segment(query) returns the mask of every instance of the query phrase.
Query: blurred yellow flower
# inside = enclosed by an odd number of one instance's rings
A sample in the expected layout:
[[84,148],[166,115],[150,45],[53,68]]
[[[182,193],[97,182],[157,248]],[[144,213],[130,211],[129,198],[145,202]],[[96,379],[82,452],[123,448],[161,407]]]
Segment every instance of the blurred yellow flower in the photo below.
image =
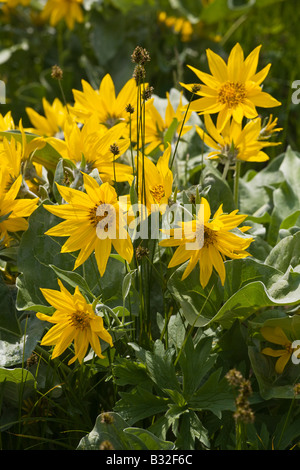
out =
[[266,326],[261,328],[260,332],[266,340],[272,343],[283,346],[285,349],[273,349],[269,347],[264,348],[261,352],[266,355],[274,357],[278,357],[275,366],[275,371],[279,374],[281,374],[291,357],[293,353],[297,348],[292,348],[292,341],[289,340],[281,327],[272,327]]
[[190,21],[189,20],[182,17],[169,16],[168,17],[166,12],[162,11],[158,13],[158,22],[161,23],[165,24],[168,28],[172,28],[176,34],[180,34],[181,39],[183,42],[187,42],[191,39],[193,32],[193,27]]
[[12,8],[14,8],[19,5],[26,6],[30,4],[31,0],[1,0],[1,3],[4,3],[7,7]]
[[220,133],[209,115],[204,115],[204,122],[207,133],[200,127],[196,125],[196,131],[206,145],[215,150],[209,151],[208,158],[219,158],[224,162],[228,159],[232,165],[238,160],[254,162],[268,161],[269,157],[262,149],[269,146],[279,145],[281,143],[269,142],[261,139],[261,119],[257,118],[248,122],[242,129],[242,123],[238,123],[234,120],[228,121]]
[[68,111],[58,98],[55,98],[51,105],[43,96],[42,101],[45,117],[36,112],[33,108],[27,107],[25,109],[33,127],[25,129],[29,132],[37,134],[41,136],[55,136],[57,133],[62,131],[63,127],[68,115]]
[[45,20],[49,20],[51,26],[56,26],[62,19],[66,22],[67,26],[70,30],[73,30],[76,22],[81,24],[84,20],[82,6],[84,0],[48,0],[40,16]]
[[[206,52],[211,75],[201,71],[192,66],[188,66],[204,84],[199,91],[195,92],[202,98],[193,101],[190,105],[191,110],[196,111],[200,114],[211,114],[218,113],[217,122],[217,127],[220,132],[223,129],[228,120],[232,117],[237,123],[241,123],[244,116],[250,119],[257,117],[257,113],[256,106],[266,108],[277,106],[281,104],[269,94],[262,91],[261,84],[268,74],[271,64],[269,64],[259,72],[256,72],[261,45],[257,47],[244,59],[244,52],[238,42],[230,52],[227,64],[220,56],[208,48]],[[191,92],[195,84],[185,84],[180,84]]]
[[[208,201],[202,197],[200,207],[196,219],[188,221],[178,222],[178,228],[170,230],[171,237],[161,241],[160,245],[166,247],[178,246],[168,266],[170,268],[190,260],[182,276],[182,280],[186,278],[191,272],[199,261],[200,269],[200,283],[204,289],[211,276],[214,267],[220,277],[222,285],[224,285],[226,275],[224,263],[226,257],[233,259],[241,259],[250,255],[246,250],[254,239],[250,237],[243,237],[230,231],[237,228],[240,223],[244,221],[247,215],[241,214],[237,214],[238,210],[235,210],[228,214],[224,214],[222,208],[222,203],[211,220],[211,210]],[[241,232],[246,231],[250,227],[240,227]]]
[[41,320],[54,324],[45,335],[42,339],[41,345],[48,346],[55,345],[51,358],[53,359],[59,357],[74,341],[74,356],[69,360],[68,366],[77,360],[82,363],[90,345],[99,358],[103,358],[100,341],[100,338],[113,347],[112,337],[104,327],[103,318],[95,314],[92,305],[87,302],[77,286],[73,295],[65,288],[60,280],[57,280],[61,291],[41,288],[41,291],[47,302],[55,308],[54,315],[47,315],[39,312],[35,315]]
[[69,237],[62,247],[60,252],[65,253],[80,250],[75,262],[74,269],[81,265],[94,251],[98,267],[101,276],[103,276],[112,248],[114,248],[119,255],[130,264],[133,254],[132,242],[126,229],[127,222],[126,217],[126,208],[118,200],[116,190],[107,182],[99,186],[95,179],[86,174],[83,174],[85,192],[56,184],[62,197],[68,204],[56,205],[44,205],[45,209],[57,216],[66,220],[46,231],[46,235],[53,236]]

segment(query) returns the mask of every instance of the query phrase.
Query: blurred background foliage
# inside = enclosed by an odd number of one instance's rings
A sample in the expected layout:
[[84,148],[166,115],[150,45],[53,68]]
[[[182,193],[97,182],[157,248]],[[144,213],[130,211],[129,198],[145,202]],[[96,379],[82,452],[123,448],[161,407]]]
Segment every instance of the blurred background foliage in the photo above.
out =
[[50,102],[61,95],[57,82],[51,78],[51,69],[54,64],[60,65],[64,72],[63,86],[67,101],[73,103],[72,89],[81,89],[81,79],[87,80],[94,88],[98,88],[101,80],[106,73],[111,73],[117,92],[132,75],[133,67],[130,57],[136,45],[141,45],[150,52],[151,62],[147,67],[147,78],[157,95],[163,97],[173,87],[181,89],[179,82],[195,82],[195,75],[185,66],[189,64],[203,71],[208,71],[205,50],[210,48],[226,59],[235,42],[239,41],[246,55],[262,43],[258,71],[271,61],[272,66],[263,89],[282,102],[282,106],[273,111],[283,129],[281,136],[282,146],[276,149],[276,155],[290,144],[295,150],[300,148],[300,127],[298,123],[300,115],[300,104],[292,103],[292,82],[300,78],[300,57],[297,50],[300,39],[300,31],[297,12],[298,0],[99,0],[84,0],[84,23],[76,23],[73,30],[69,30],[64,21],[53,27],[39,16],[47,0],[31,0],[27,6],[21,4],[12,8],[0,2],[0,79],[6,83],[6,104],[0,105],[1,114],[11,111],[16,125],[21,117],[25,127],[30,125],[25,109],[28,105],[43,115],[42,96]]

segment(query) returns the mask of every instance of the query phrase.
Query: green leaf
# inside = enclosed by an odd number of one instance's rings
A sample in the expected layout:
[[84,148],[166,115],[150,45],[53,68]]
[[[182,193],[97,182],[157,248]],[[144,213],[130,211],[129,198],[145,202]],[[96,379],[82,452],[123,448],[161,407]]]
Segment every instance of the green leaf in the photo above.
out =
[[16,290],[15,286],[10,286],[6,285],[1,275],[0,276],[0,337],[2,340],[3,335],[10,334],[19,336],[21,334],[21,330],[19,322],[17,318],[16,313],[15,302]]
[[220,380],[221,369],[218,369],[210,375],[208,379],[204,384],[193,396],[189,401],[189,408],[195,410],[195,411],[208,410],[212,411],[218,418],[222,418],[222,413],[226,410],[234,411],[235,407],[234,396],[233,392],[225,378]]
[[113,412],[103,413],[97,417],[95,425],[92,431],[80,440],[77,450],[100,450],[102,444],[108,441],[114,450],[171,450],[175,445],[171,442],[161,440],[149,431],[135,427],[129,427],[126,421],[119,415]]
[[287,237],[278,242],[274,248],[271,251],[265,261],[265,264],[269,265],[282,272],[286,272],[291,265],[294,269],[295,268],[300,265],[300,259],[299,255],[300,251],[300,231],[295,234]]
[[113,411],[119,412],[120,415],[131,425],[143,419],[154,416],[154,415],[166,412],[170,400],[171,399],[157,396],[142,387],[138,387],[129,392],[119,392],[121,399],[116,404]]
[[74,288],[78,286],[80,290],[92,297],[93,297],[93,294],[90,289],[85,279],[79,273],[72,271],[67,271],[59,268],[50,264],[49,266],[53,269],[57,276],[59,278],[63,281],[64,281]]
[[1,394],[5,402],[14,407],[18,407],[21,400],[26,399],[31,393],[35,391],[35,380],[33,375],[27,370],[20,368],[8,369],[0,367],[0,384]]

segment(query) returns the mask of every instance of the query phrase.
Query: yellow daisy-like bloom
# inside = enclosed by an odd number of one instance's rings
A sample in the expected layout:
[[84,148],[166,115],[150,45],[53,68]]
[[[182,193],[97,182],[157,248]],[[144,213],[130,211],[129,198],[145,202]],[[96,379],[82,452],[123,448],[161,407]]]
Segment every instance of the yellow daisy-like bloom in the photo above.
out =
[[275,365],[275,371],[279,374],[281,374],[291,357],[294,351],[295,351],[299,348],[292,348],[292,342],[289,340],[281,327],[272,327],[266,326],[261,328],[260,332],[266,340],[272,343],[283,346],[285,349],[277,349],[275,350],[269,347],[264,348],[261,352],[266,355],[278,358]]
[[40,289],[47,302],[56,309],[53,315],[47,315],[39,312],[36,315],[39,319],[54,324],[42,339],[41,345],[48,346],[55,345],[52,354],[52,359],[56,358],[62,354],[69,346],[74,341],[74,357],[68,362],[68,366],[78,359],[81,364],[90,345],[99,358],[103,358],[100,342],[100,338],[113,347],[112,337],[104,327],[103,322],[103,318],[95,314],[92,305],[87,303],[85,298],[80,292],[77,285],[73,295],[65,288],[60,280],[58,280],[60,291],[49,289]]
[[139,161],[138,172],[139,176],[138,197],[140,203],[147,207],[148,215],[155,210],[157,210],[163,205],[167,205],[170,197],[172,193],[173,177],[172,171],[169,168],[169,162],[171,151],[170,143],[163,154],[160,158],[159,158],[156,165],[147,157],[139,156]]
[[[182,280],[186,278],[191,272],[199,261],[200,268],[200,283],[204,289],[211,276],[214,267],[220,277],[222,285],[224,285],[226,275],[224,263],[226,257],[233,259],[241,259],[250,255],[246,250],[254,239],[250,237],[242,237],[230,231],[236,229],[240,223],[244,221],[247,215],[241,214],[237,214],[238,210],[235,210],[228,214],[224,214],[222,208],[222,203],[210,221],[211,211],[208,201],[202,197],[200,207],[196,218],[190,221],[178,222],[179,227],[170,230],[171,238],[162,240],[159,245],[166,247],[178,246],[168,266],[170,268],[178,265],[190,260],[182,276]],[[240,227],[241,232],[246,231],[250,227]]]
[[[76,123],[69,119],[65,122],[64,131],[64,140],[53,137],[45,139],[52,147],[56,149],[63,158],[72,160],[80,168],[83,156],[86,163],[86,171],[90,172],[92,169],[97,168],[102,182],[111,181],[123,182],[127,181],[131,183],[133,179],[133,171],[131,166],[114,161],[124,154],[130,145],[130,140],[121,137],[124,135],[125,124],[120,123],[109,129],[99,125],[96,115],[92,115],[80,129]],[[111,150],[111,145],[117,145],[118,152],[113,153]]]
[[7,175],[3,167],[0,172],[0,239],[4,239],[6,242],[9,238],[9,233],[28,230],[28,222],[25,218],[29,217],[36,208],[39,200],[38,198],[30,199],[17,199],[18,194],[22,184],[22,175],[19,175],[7,191]]
[[48,0],[41,14],[42,19],[49,20],[51,26],[56,26],[62,19],[66,22],[67,26],[70,30],[73,30],[76,22],[81,24],[84,20],[82,6],[84,0]]
[[61,253],[73,252],[80,250],[75,263],[74,269],[81,265],[94,252],[101,277],[104,274],[109,256],[113,247],[119,255],[130,264],[133,254],[133,248],[131,240],[126,228],[127,223],[126,216],[127,204],[125,208],[118,200],[116,190],[107,182],[99,186],[95,179],[86,174],[83,174],[85,192],[63,186],[56,184],[62,198],[68,203],[57,206],[53,205],[46,205],[43,207],[53,214],[66,220],[51,228],[45,234],[53,236],[69,237],[61,249]]
[[75,115],[78,120],[83,123],[92,115],[96,115],[99,123],[109,128],[120,122],[127,122],[129,118],[128,112],[126,110],[127,105],[131,104],[134,108],[136,102],[137,90],[136,82],[133,78],[127,81],[118,94],[116,95],[115,87],[112,79],[110,75],[106,73],[100,84],[98,90],[93,89],[87,81],[82,80],[82,91],[73,89],[74,105],[71,109],[71,113]]
[[[244,59],[244,52],[238,42],[230,52],[227,63],[218,55],[209,49],[207,51],[207,58],[211,75],[203,72],[191,66],[188,66],[204,84],[196,94],[202,97],[192,102],[190,106],[191,110],[196,111],[200,114],[211,114],[218,113],[217,122],[217,127],[220,132],[231,117],[240,124],[244,116],[250,119],[257,117],[257,113],[256,106],[266,108],[277,106],[281,104],[269,94],[262,91],[261,84],[268,74],[271,64],[269,64],[259,72],[256,72],[261,45],[257,47]],[[195,85],[188,85],[180,83],[191,92]]]
[[63,129],[66,120],[68,115],[68,111],[58,98],[55,98],[51,105],[43,96],[42,102],[45,116],[43,116],[38,113],[32,108],[26,106],[26,111],[29,118],[33,126],[32,128],[28,128],[27,131],[37,134],[41,136],[54,136]]
[[[145,143],[147,146],[145,150],[145,154],[149,154],[158,147],[162,152],[164,149],[164,136],[172,124],[174,119],[177,119],[177,128],[174,136],[174,140],[177,140],[185,114],[185,111],[182,106],[182,95],[181,93],[180,101],[175,112],[170,99],[169,93],[167,93],[167,104],[164,118],[154,105],[153,100],[148,103],[145,118]],[[182,129],[181,136],[188,132],[194,126],[187,125],[185,124]],[[132,131],[133,139],[136,134],[136,122],[133,118],[132,125]],[[186,123],[192,114],[189,111],[186,117]]]
[[228,121],[220,133],[209,115],[204,115],[204,122],[207,133],[199,126],[195,126],[197,132],[206,145],[213,149],[207,157],[212,159],[219,158],[223,160],[229,159],[234,164],[235,160],[239,160],[253,162],[260,162],[268,160],[269,156],[261,150],[265,147],[279,145],[281,143],[270,142],[261,139],[261,119],[257,118],[248,122],[242,129],[242,123],[238,123],[234,120]]

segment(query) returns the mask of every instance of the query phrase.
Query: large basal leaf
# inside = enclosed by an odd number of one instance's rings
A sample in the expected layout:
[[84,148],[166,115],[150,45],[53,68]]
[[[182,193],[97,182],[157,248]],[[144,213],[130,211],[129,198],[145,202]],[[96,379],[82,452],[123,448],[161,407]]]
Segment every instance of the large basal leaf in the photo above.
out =
[[[172,276],[169,281],[169,287],[179,303],[188,322],[197,326],[206,326],[217,322],[228,329],[235,320],[244,320],[261,309],[272,306],[293,305],[300,301],[300,274],[289,269],[284,273],[255,259],[247,258],[240,260],[232,260],[225,262],[226,270],[226,279],[223,290],[218,287],[218,283],[208,286],[211,290],[210,296],[207,288],[203,291],[199,284],[198,268],[182,283],[181,278],[184,267],[180,267]],[[218,295],[213,303],[213,296],[218,289]]]
[[109,413],[103,413],[97,417],[95,425],[92,431],[80,441],[77,450],[97,450],[101,449],[105,442],[109,442],[112,447],[112,450],[171,450],[175,445],[171,442],[161,440],[153,434],[146,430],[135,427],[129,427],[126,421],[116,413],[111,412]]

